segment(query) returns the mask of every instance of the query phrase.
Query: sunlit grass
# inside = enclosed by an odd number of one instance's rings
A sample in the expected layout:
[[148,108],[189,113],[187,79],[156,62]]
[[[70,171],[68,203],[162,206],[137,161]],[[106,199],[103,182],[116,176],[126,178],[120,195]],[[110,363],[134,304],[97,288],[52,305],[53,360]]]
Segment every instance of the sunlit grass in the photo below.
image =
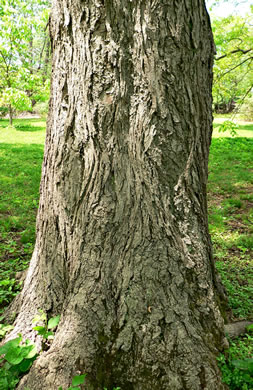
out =
[[[209,228],[213,244],[215,259],[218,261],[217,266],[225,286],[228,292],[230,306],[233,311],[233,315],[239,319],[253,318],[253,303],[252,299],[253,291],[253,216],[252,208],[253,204],[253,139],[240,137],[230,138],[223,138],[214,138],[212,142],[209,163],[208,199],[209,209]],[[238,281],[238,272],[246,276],[241,281],[241,285]]]
[[0,143],[13,144],[37,144],[44,145],[45,139],[45,119],[14,119],[12,128],[9,125],[9,121],[1,118],[0,123]]

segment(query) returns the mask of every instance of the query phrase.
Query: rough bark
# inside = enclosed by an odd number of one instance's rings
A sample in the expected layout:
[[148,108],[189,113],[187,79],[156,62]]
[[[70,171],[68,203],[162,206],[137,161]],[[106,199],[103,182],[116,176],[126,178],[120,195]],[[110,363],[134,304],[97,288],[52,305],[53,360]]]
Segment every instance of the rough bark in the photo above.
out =
[[14,331],[31,336],[31,321],[39,308],[43,308],[49,316],[61,313],[61,320],[52,347],[37,359],[29,373],[20,383],[18,389],[57,389],[59,385],[68,385],[77,371],[88,373],[86,390],[98,390],[118,384],[124,390],[139,390],[224,389],[216,362],[216,357],[224,342],[224,328],[219,306],[223,296],[216,278],[208,232],[206,195],[207,165],[212,124],[211,99],[213,44],[209,20],[203,1],[133,0],[54,0],[50,25],[53,54],[52,91],[41,186],[41,196],[37,224],[37,242],[20,301],[21,308]]

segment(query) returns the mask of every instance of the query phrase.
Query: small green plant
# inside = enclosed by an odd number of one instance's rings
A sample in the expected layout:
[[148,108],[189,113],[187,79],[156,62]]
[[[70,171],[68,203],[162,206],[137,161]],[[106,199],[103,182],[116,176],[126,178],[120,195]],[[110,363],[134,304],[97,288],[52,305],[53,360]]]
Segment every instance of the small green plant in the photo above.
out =
[[[21,333],[18,337],[5,343],[0,349],[0,390],[14,390],[22,375],[30,369],[31,365],[38,355],[35,345],[29,340],[27,340],[22,344],[22,336]],[[47,315],[41,308],[33,320],[35,324],[39,323],[40,325],[35,326],[33,329],[37,331],[40,336],[42,336],[42,349],[45,350],[50,347],[50,343],[54,336],[54,331],[58,324],[60,319],[60,316],[53,317],[47,321]],[[85,379],[85,375],[74,377],[72,381],[72,387],[68,389],[69,390],[79,389],[79,387],[74,387],[84,382],[80,381]],[[7,332],[14,328],[10,325],[0,324],[0,338],[3,338]]]
[[223,132],[229,131],[232,137],[236,136],[237,134],[238,125],[235,122],[228,120],[225,121],[219,125],[219,132]]
[[30,368],[33,362],[36,358],[38,354],[35,346],[30,340],[26,340],[22,345],[22,336],[20,335],[14,339],[9,341],[0,347],[0,366],[1,364],[0,372],[0,386],[1,390],[11,390],[15,388],[20,379]]
[[251,358],[253,351],[253,338],[247,334],[243,339],[239,338],[234,340],[230,340],[230,346],[228,350],[223,354],[218,357],[218,364],[221,370],[222,374],[223,382],[227,384],[230,390],[252,390],[253,386],[253,359]]
[[60,320],[60,316],[59,315],[48,320],[47,322],[47,316],[45,312],[41,309],[39,309],[39,314],[35,316],[35,317],[32,322],[40,325],[36,325],[36,326],[32,328],[37,331],[40,336],[42,336],[42,348],[43,350],[47,350],[50,346],[52,339],[53,341],[54,335],[54,331],[58,325],[58,324]]
[[[113,390],[120,390],[121,388],[120,387],[116,387],[116,389],[114,386]],[[104,390],[107,390],[107,388],[104,388]]]
[[251,374],[253,374],[253,359],[247,359],[243,360],[236,360],[232,361],[232,364],[237,368],[241,370],[247,371]]
[[253,334],[253,324],[249,325],[246,327],[247,334],[248,333],[249,334]]
[[18,292],[19,287],[16,283],[16,280],[13,278],[9,278],[7,275],[6,279],[1,280],[0,283],[0,305],[3,304],[9,303]]
[[8,332],[14,328],[12,325],[10,325],[0,324],[0,340],[5,337],[5,336]]
[[245,266],[242,260],[239,262],[230,260],[230,262],[216,261],[216,267],[221,277],[223,283],[228,293],[228,302],[230,307],[233,311],[234,315],[241,319],[245,318],[250,318],[252,314],[253,307],[252,296],[252,288],[253,276],[252,267],[247,266],[247,260],[245,260]]
[[[79,386],[82,384],[84,384],[85,378],[87,374],[83,374],[83,375],[74,376],[72,380],[72,386],[71,386],[66,390],[79,390],[80,388]],[[58,390],[63,390],[62,386],[61,388],[60,386]]]

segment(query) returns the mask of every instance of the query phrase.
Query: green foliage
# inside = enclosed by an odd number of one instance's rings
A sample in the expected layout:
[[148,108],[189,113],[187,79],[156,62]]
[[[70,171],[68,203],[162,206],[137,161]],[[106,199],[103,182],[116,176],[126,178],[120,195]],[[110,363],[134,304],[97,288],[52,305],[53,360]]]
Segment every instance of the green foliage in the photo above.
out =
[[250,373],[248,374],[253,374],[253,358],[248,358],[250,359],[240,360],[236,360],[232,361],[233,366],[241,370],[247,371]]
[[[83,375],[74,376],[72,380],[72,386],[71,386],[66,390],[78,390],[81,388],[78,386],[84,384],[85,378],[87,374],[83,374]],[[60,386],[58,390],[63,390],[62,386],[61,388]]]
[[232,137],[236,136],[237,134],[236,130],[238,129],[238,124],[237,124],[234,122],[227,120],[225,121],[219,125],[219,132],[223,132],[229,131]]
[[38,313],[33,319],[32,322],[35,324],[39,323],[39,322],[44,324],[45,323],[47,322],[47,316],[45,312],[41,309],[40,310],[39,308]]
[[0,340],[5,337],[5,336],[9,331],[13,329],[13,326],[11,325],[0,324]]
[[228,295],[229,305],[233,311],[234,315],[238,318],[248,318],[253,312],[253,303],[252,299],[253,293],[253,269],[251,265],[248,260],[240,262],[241,264],[237,261],[233,261],[227,262],[217,261],[216,266],[218,270],[222,280],[223,284],[227,291]]
[[84,383],[85,378],[86,376],[86,374],[83,375],[75,376],[74,376],[72,380],[72,386],[78,386]]
[[0,118],[6,115],[7,115],[8,111],[8,108],[3,106],[0,106]]
[[11,390],[15,388],[20,379],[30,368],[33,362],[36,358],[38,354],[35,345],[28,340],[22,343],[22,336],[20,335],[18,337],[9,341],[0,347],[0,356],[2,356],[0,360],[1,367],[0,368],[0,386],[1,390]]
[[212,26],[217,53],[214,65],[214,80],[213,93],[214,103],[216,110],[220,109],[224,112],[229,112],[233,110],[235,102],[239,106],[244,102],[245,98],[251,94],[253,83],[252,60],[253,38],[253,32],[252,25],[253,14],[246,17],[235,15],[231,15],[225,18],[214,17],[212,20]]
[[[0,390],[11,390],[15,388],[23,374],[29,370],[33,362],[38,355],[35,345],[29,340],[27,340],[22,344],[22,334],[18,337],[9,341],[0,347]],[[53,331],[57,326],[61,316],[52,317],[47,323],[47,315],[43,310],[39,310],[38,314],[33,320],[34,323],[39,323],[43,325],[33,327],[33,329],[37,331],[40,336],[42,336],[44,344],[55,335]],[[72,386],[69,390],[79,389],[78,385],[84,382],[85,374],[80,376],[75,376],[72,381]],[[4,335],[14,327],[8,325],[0,324],[0,336],[6,336]]]
[[248,334],[253,334],[253,324],[250,325],[249,324],[246,328],[246,332],[247,330]]
[[[85,383],[85,376],[86,378],[87,374],[82,374],[84,375],[75,376],[73,377],[72,382],[72,386],[71,386],[66,390],[79,390],[80,388],[79,386]],[[119,390],[122,388],[118,387],[112,389],[115,390]],[[61,387],[59,387],[58,390],[63,390],[63,388]],[[104,388],[104,390],[107,390],[107,388]]]
[[49,53],[43,49],[48,46],[47,32],[44,30],[48,20],[48,2],[43,0],[38,1],[32,0],[25,2],[21,0],[4,0],[2,3],[0,23],[0,107],[7,107],[11,117],[13,109],[20,111],[29,110],[35,102],[47,100],[49,95],[48,59]]
[[13,278],[10,279],[8,276],[7,278],[0,281],[0,308],[1,306],[2,305],[8,303],[12,300],[14,296],[16,296],[19,290],[20,287],[21,286],[16,284],[16,280]]
[[48,322],[48,326],[47,324],[48,329],[55,329],[57,327],[60,320],[60,316],[58,314],[58,316],[51,318]]
[[7,107],[11,106],[20,111],[31,110],[32,106],[31,105],[31,101],[30,99],[25,92],[16,88],[5,88],[1,94],[0,103],[1,106],[5,106]]
[[[116,387],[116,389],[114,386],[113,390],[120,390],[121,388],[120,387]],[[104,388],[104,390],[107,390],[107,388]]]
[[230,345],[229,349],[225,351],[225,354],[221,354],[218,358],[218,363],[221,370],[223,378],[223,382],[228,385],[230,390],[251,390],[253,387],[253,361],[252,357],[253,351],[253,338],[247,334],[243,339],[238,338],[234,340],[230,340]]
[[[232,118],[230,114],[219,114],[218,116],[216,113],[213,126],[214,130],[213,131],[213,138],[217,138],[232,137],[230,129],[228,126],[227,130],[220,132],[219,130],[221,123],[215,122],[215,121],[220,119],[220,115],[221,115],[222,119],[222,121],[227,118],[230,122],[232,121],[228,118]],[[237,134],[234,136],[237,137],[253,138],[253,123],[243,122],[238,122],[236,123],[236,127],[235,129]]]
[[54,331],[58,325],[58,324],[60,320],[60,315],[57,316],[52,318],[47,321],[47,316],[45,312],[41,309],[39,309],[39,314],[36,315],[32,322],[35,324],[39,324],[32,328],[38,332],[38,335],[42,336],[42,348],[43,350],[47,350],[50,346],[50,342],[53,340],[54,336]]

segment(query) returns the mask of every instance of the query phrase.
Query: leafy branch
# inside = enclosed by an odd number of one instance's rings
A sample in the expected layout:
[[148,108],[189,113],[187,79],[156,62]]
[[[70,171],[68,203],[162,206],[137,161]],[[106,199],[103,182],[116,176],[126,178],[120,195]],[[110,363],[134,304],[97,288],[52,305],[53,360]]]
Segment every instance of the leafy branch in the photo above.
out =
[[222,59],[231,55],[232,54],[239,53],[239,52],[243,54],[247,54],[249,52],[253,50],[253,48],[252,48],[245,50],[239,48],[234,50],[233,50],[228,53],[221,56],[217,58],[214,59],[217,61],[218,61]]

